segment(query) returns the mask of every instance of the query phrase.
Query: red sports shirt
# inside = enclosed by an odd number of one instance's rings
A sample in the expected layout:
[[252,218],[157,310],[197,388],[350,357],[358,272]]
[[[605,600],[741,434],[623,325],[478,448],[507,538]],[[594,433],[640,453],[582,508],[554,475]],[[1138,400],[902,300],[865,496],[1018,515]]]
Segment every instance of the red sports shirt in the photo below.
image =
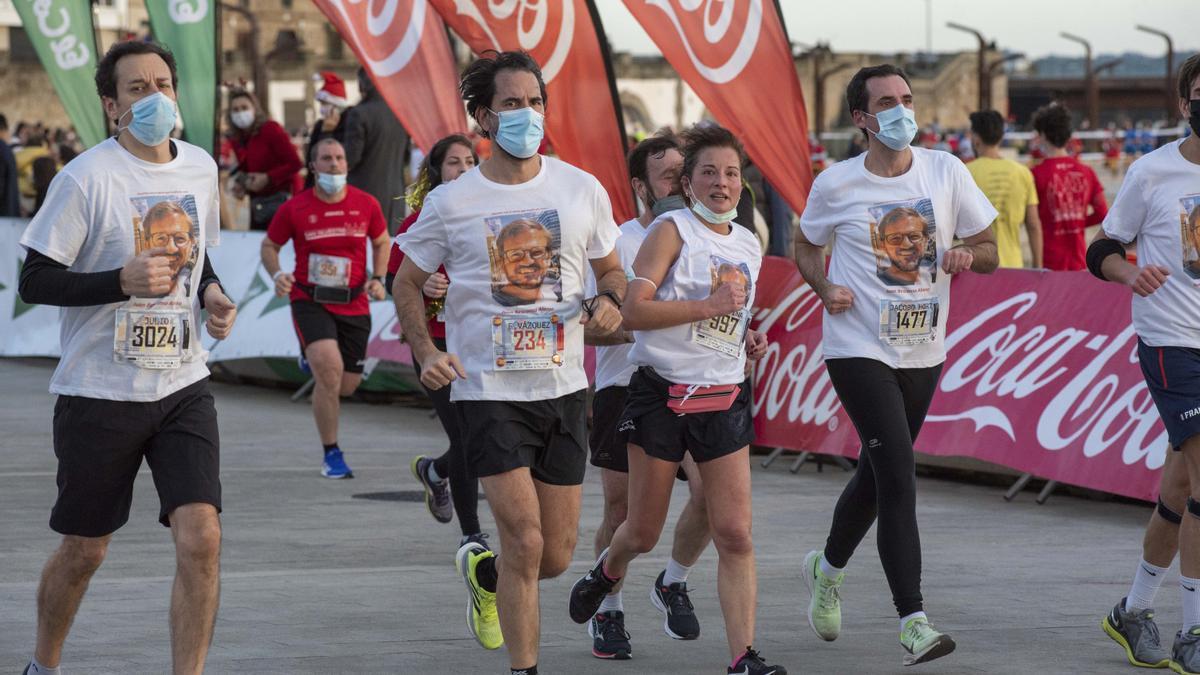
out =
[[[362,288],[367,280],[367,244],[387,232],[382,212],[374,196],[348,185],[342,202],[330,204],[317,199],[314,189],[305,190],[283,204],[276,213],[267,231],[267,238],[281,246],[292,239],[296,254],[295,280],[299,283],[293,286],[290,296],[291,301],[312,299],[309,293],[300,288],[299,284],[309,285],[309,255],[318,254],[350,259],[349,287],[353,289]],[[369,301],[365,292],[361,292],[351,302],[344,304],[324,304],[325,309],[335,314],[351,316],[369,314]]]
[[[1083,270],[1086,266],[1085,228],[1102,222],[1107,212],[1107,205],[1102,184],[1092,169],[1073,157],[1056,157],[1046,159],[1032,169],[1039,200],[1038,208],[1043,232],[1045,268],[1053,270]],[[1088,205],[1094,210],[1088,215]]]

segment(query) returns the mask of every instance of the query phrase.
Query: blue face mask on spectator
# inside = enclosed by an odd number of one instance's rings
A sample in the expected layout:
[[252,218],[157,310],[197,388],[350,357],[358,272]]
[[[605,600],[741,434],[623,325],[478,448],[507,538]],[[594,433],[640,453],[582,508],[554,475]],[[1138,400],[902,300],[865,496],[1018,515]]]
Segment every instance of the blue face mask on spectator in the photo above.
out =
[[495,141],[505,152],[519,159],[527,159],[536,154],[544,135],[544,116],[529,106],[514,110],[497,112],[487,109],[499,118],[499,125],[495,135]]
[[317,180],[317,184],[323,192],[331,195],[336,194],[342,190],[347,184],[347,174],[336,174],[318,173]]
[[118,129],[118,133],[123,130],[128,130],[134,138],[145,146],[156,147],[167,140],[176,123],[177,113],[176,103],[160,91],[136,101],[126,114],[132,113],[132,120],[128,126]]
[[876,115],[863,111],[863,114],[876,118],[880,128],[878,132],[867,132],[874,133],[881,143],[894,151],[901,151],[910,145],[917,132],[918,128],[913,110],[903,105],[897,105]]

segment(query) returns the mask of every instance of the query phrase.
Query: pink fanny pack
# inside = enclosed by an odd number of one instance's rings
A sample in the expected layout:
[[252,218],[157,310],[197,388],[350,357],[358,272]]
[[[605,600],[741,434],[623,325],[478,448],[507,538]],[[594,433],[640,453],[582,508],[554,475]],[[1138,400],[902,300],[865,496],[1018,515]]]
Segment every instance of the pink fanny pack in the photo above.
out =
[[680,415],[695,413],[713,412],[729,410],[741,391],[740,386],[735,384],[729,385],[701,385],[671,384],[668,390],[668,396],[667,407]]

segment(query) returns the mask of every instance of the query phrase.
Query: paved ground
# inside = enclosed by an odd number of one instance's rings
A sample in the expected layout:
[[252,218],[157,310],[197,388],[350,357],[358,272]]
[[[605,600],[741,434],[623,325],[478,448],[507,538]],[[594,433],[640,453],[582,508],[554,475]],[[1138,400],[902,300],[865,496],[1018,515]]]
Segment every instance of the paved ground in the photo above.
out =
[[[504,652],[484,653],[464,631],[465,595],[452,566],[457,527],[435,524],[420,503],[366,500],[357,495],[415,488],[406,466],[414,454],[440,452],[445,441],[428,411],[393,405],[349,404],[344,411],[343,443],[358,479],[326,481],[317,476],[317,449],[307,406],[289,403],[286,391],[215,385],[223,435],[225,503],[222,607],[208,668],[210,673],[507,673]],[[788,473],[782,461],[763,471],[754,463],[756,543],[760,592],[758,649],[796,673],[1131,673],[1118,649],[1097,629],[1101,616],[1123,592],[1136,560],[1148,507],[1057,497],[1039,508],[1030,493],[1004,504],[999,488],[922,478],[919,503],[925,559],[925,593],[932,618],[959,640],[954,656],[914,670],[901,668],[895,618],[874,546],[866,546],[852,563],[844,591],[845,629],[837,643],[820,643],[805,623],[796,566],[805,551],[821,545],[834,501],[847,476],[840,471]],[[55,493],[50,427],[49,362],[0,360],[0,635],[0,673],[18,673],[33,647],[35,586],[41,565],[57,541],[45,524]],[[166,611],[173,560],[169,535],[156,521],[157,503],[148,472],[139,476],[131,522],[116,536],[107,562],[93,581],[67,645],[64,665],[73,673],[162,673],[168,671]],[[585,632],[565,615],[568,587],[590,562],[590,544],[580,546],[568,575],[543,584],[542,673],[582,675],[620,673],[721,673],[726,656],[715,586],[716,554],[707,551],[690,580],[704,635],[694,643],[674,642],[665,637],[645,594],[668,554],[664,546],[634,565],[626,602],[636,659],[619,664],[592,659]],[[585,486],[580,542],[589,542],[599,521],[600,486],[591,474]],[[1179,614],[1173,574],[1161,596],[1163,630],[1173,633]],[[485,528],[493,528],[484,507]]]

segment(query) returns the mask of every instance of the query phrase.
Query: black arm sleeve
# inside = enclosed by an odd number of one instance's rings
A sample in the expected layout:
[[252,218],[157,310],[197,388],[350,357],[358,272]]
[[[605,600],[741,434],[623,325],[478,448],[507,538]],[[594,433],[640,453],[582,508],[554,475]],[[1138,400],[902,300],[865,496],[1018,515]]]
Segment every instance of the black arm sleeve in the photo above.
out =
[[201,276],[198,288],[198,297],[201,309],[204,309],[204,293],[208,286],[214,283],[220,285],[220,281],[213,268],[206,250],[205,252]]
[[122,292],[119,269],[90,273],[70,272],[66,266],[35,250],[30,249],[23,265],[19,281],[18,292],[25,303],[58,306],[92,306],[123,302],[130,297]]

